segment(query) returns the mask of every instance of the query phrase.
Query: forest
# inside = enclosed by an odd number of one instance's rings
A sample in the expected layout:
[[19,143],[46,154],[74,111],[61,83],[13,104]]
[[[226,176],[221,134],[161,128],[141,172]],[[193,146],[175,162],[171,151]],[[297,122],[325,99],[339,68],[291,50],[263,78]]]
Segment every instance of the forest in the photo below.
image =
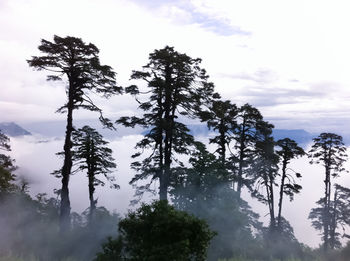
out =
[[[350,220],[350,189],[336,183],[336,178],[348,172],[344,166],[347,160],[347,148],[339,134],[324,132],[313,138],[313,142],[309,150],[289,138],[274,140],[273,133],[274,125],[266,120],[257,108],[248,103],[238,106],[234,100],[224,100],[217,92],[206,71],[201,65],[202,60],[176,51],[174,47],[166,46],[150,53],[144,66],[131,72],[130,86],[119,86],[113,68],[100,63],[99,50],[95,45],[72,36],[62,37],[55,35],[52,41],[42,39],[38,48],[41,54],[27,59],[28,65],[34,70],[47,72],[47,81],[58,81],[66,93],[66,102],[56,111],[66,116],[63,150],[56,153],[62,160],[62,167],[50,173],[61,181],[61,187],[54,190],[55,198],[43,193],[31,196],[29,184],[16,178],[16,170],[21,167],[7,154],[11,149],[9,137],[0,131],[0,261],[39,261],[115,261],[120,260],[141,261],[261,261],[319,261],[334,260],[345,261],[350,259],[350,247],[347,243]],[[106,185],[118,190],[118,175],[124,175],[116,170],[118,159],[113,158],[109,142],[95,129],[88,125],[77,129],[74,124],[74,112],[80,109],[95,112],[104,128],[116,130],[121,126],[129,128],[142,127],[143,138],[135,144],[135,153],[130,167],[135,175],[130,182],[135,190],[133,204],[140,206],[123,216],[98,205],[96,187]],[[291,167],[291,162],[307,156],[310,163],[320,165],[323,171],[316,177],[324,182],[324,193],[315,204],[309,215],[313,228],[320,232],[321,243],[318,248],[312,248],[298,241],[288,220],[283,216],[285,203],[304,191],[300,183],[304,173]],[[134,115],[126,115],[117,119],[108,119],[93,98],[99,96],[107,99],[115,95],[131,95],[138,104]],[[76,173],[87,175],[90,207],[82,213],[76,213],[71,208],[70,197],[70,176]],[[215,151],[210,151],[205,143],[195,139],[186,123],[190,120],[205,123],[212,134],[206,143],[215,147]],[[243,189],[266,206],[269,222],[265,224],[259,220],[259,216],[243,197]],[[151,202],[142,202],[144,193],[155,193],[158,200]],[[118,148],[119,153],[123,154],[123,148]]]

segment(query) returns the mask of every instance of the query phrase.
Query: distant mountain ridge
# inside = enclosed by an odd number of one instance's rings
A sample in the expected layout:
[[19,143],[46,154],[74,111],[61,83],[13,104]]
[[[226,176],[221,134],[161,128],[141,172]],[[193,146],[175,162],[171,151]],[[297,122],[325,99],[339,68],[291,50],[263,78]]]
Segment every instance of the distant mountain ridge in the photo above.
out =
[[22,136],[27,135],[31,135],[31,133],[20,126],[13,122],[4,122],[0,123],[0,128],[1,132],[9,136],[14,137]]
[[[48,137],[64,137],[66,121],[53,121],[51,122],[46,122],[24,123],[22,127],[13,122],[0,123],[0,127],[7,135],[11,136],[30,135],[31,133],[38,134]],[[97,129],[102,135],[108,139],[112,139],[129,135],[140,135],[147,133],[147,130],[138,127],[136,128],[126,128],[120,125],[116,126],[118,131],[113,131],[103,128],[101,124],[98,120],[76,120],[74,124],[76,128],[80,128],[85,125],[89,125],[92,127]],[[317,136],[313,133],[308,132],[303,129],[274,129],[272,135],[276,141],[285,138],[289,138],[294,140],[301,145],[305,145],[311,143],[313,138]],[[205,123],[200,123],[198,124],[188,124],[187,126],[193,136],[208,136],[213,134],[213,131],[208,129]],[[346,143],[350,143],[350,140],[344,139]]]
[[274,138],[276,141],[280,139],[287,138],[293,139],[295,141],[300,144],[305,144],[311,142],[315,135],[308,132],[302,129],[295,129],[291,130],[283,129],[274,129],[272,134]]
[[[140,128],[126,128],[122,126],[117,126],[117,131],[113,131],[101,128],[103,127],[98,120],[91,120],[87,121],[81,120],[76,120],[74,124],[77,128],[79,128],[85,125],[89,125],[92,127],[97,129],[101,134],[107,138],[112,139],[116,137],[120,137],[128,135],[132,135],[145,134],[147,130]],[[65,133],[65,121],[55,121],[51,122],[30,123],[24,124],[24,128],[29,129],[33,133],[41,134],[47,137],[63,137]],[[273,136],[275,140],[286,138],[294,139],[298,144],[307,144],[313,141],[311,139],[317,136],[302,129],[273,129]],[[208,129],[205,123],[201,123],[199,124],[190,124],[186,126],[190,129],[190,133],[194,136],[208,136],[214,132]]]
[[[312,138],[316,137],[315,136],[315,135],[306,131],[302,129],[291,129],[293,130],[285,129],[273,129],[273,131],[272,135],[276,141],[280,139],[287,138],[294,140],[299,144],[305,145],[306,144],[312,142]],[[198,135],[205,136],[210,135],[208,134],[213,132],[211,130],[210,132],[205,124],[198,124],[194,125],[188,125],[188,129],[189,128],[192,135],[196,136]]]

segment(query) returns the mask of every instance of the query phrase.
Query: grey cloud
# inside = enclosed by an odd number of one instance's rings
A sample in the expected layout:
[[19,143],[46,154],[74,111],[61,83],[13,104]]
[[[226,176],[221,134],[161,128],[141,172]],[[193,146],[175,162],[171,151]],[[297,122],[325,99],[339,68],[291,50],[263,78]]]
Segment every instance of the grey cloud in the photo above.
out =
[[201,11],[196,10],[195,6],[189,1],[177,0],[174,1],[170,0],[161,1],[163,0],[148,1],[140,0],[132,0],[137,4],[145,7],[151,9],[155,9],[163,7],[171,7],[173,6],[183,11],[188,15],[188,19],[187,23],[192,24],[199,24],[203,28],[222,36],[241,35],[247,36],[251,35],[251,32],[246,31],[237,26],[231,25],[228,19],[220,18],[214,16]]
[[235,73],[231,74],[223,73],[219,74],[220,77],[243,80],[252,81],[258,83],[270,83],[277,80],[278,78],[277,74],[267,69],[260,69],[253,73],[245,73],[247,72]]
[[247,100],[254,105],[259,107],[272,106],[282,104],[295,104],[318,97],[319,98],[324,97],[328,94],[319,90],[314,91],[309,89],[305,90],[301,90],[285,89],[277,87],[267,87],[261,86],[251,87],[247,86],[239,95],[240,99]]
[[[229,74],[225,73],[218,74],[218,77],[227,78],[234,80],[242,80],[247,82],[245,86],[239,91],[238,96],[236,93],[236,99],[243,100],[251,103],[257,106],[272,106],[282,104],[295,104],[310,101],[316,99],[329,99],[337,95],[337,89],[342,88],[337,82],[327,82],[303,83],[297,80],[298,79],[289,80],[288,86],[279,86],[280,78],[278,74],[268,69],[261,69],[251,73],[247,73],[245,72]],[[340,97],[344,99],[344,96]]]

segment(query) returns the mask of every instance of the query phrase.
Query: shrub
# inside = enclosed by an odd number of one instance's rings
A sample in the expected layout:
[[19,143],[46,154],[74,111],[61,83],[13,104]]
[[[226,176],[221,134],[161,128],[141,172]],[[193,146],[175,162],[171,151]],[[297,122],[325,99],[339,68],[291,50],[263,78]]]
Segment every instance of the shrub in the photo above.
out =
[[210,241],[215,234],[209,228],[206,222],[191,215],[183,211],[179,211],[170,205],[165,201],[157,201],[150,205],[143,205],[137,210],[128,214],[126,218],[120,221],[119,226],[120,238],[113,240],[110,239],[103,247],[103,252],[97,254],[96,261],[117,260],[144,261],[162,261],[166,260],[179,261],[191,260],[196,261],[206,261],[206,252]]

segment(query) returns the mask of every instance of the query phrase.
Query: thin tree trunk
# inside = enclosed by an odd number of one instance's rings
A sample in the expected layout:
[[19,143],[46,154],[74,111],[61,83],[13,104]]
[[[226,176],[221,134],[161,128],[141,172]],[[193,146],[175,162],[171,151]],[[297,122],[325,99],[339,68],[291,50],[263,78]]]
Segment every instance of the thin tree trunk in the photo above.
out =
[[241,196],[241,191],[243,184],[243,165],[245,156],[244,154],[245,146],[244,141],[245,143],[245,121],[244,119],[242,126],[242,131],[240,139],[240,146],[239,163],[238,178],[237,185],[237,189],[238,197],[240,200]]
[[[271,232],[273,232],[275,227],[275,220],[274,209],[274,205],[273,192],[271,184],[271,179],[270,175],[264,174],[264,185],[266,189],[266,192],[268,204],[269,209],[270,221],[270,228]],[[264,172],[266,171],[265,169]]]
[[335,248],[335,235],[336,225],[337,217],[336,213],[337,205],[337,190],[335,190],[333,205],[332,218],[331,217],[330,234],[330,247],[333,251]]
[[60,232],[67,232],[70,228],[70,212],[69,187],[68,189],[70,175],[72,166],[72,156],[71,152],[72,144],[71,137],[73,129],[73,96],[70,91],[68,106],[66,131],[64,147],[64,164],[62,168],[62,183],[61,194],[60,217]]
[[225,167],[226,159],[226,149],[225,132],[223,126],[224,124],[222,119],[220,122],[220,141],[221,153],[220,158],[222,166]]
[[96,203],[94,199],[94,193],[95,189],[94,184],[94,177],[93,172],[92,174],[90,170],[88,174],[89,184],[89,192],[90,208],[89,219],[89,223],[92,223],[94,219],[94,216],[96,207]]
[[274,232],[276,227],[275,217],[274,198],[273,183],[273,179],[272,174],[270,169],[269,171],[269,183],[270,197],[271,213],[271,225]]
[[281,229],[281,216],[283,200],[285,179],[286,177],[286,172],[287,162],[284,158],[283,162],[282,171],[281,183],[280,188],[279,198],[278,211],[277,226],[280,231]]
[[328,167],[326,167],[326,177],[324,183],[325,181],[325,193],[324,204],[325,204],[323,217],[324,233],[324,251],[326,252],[328,251],[329,243],[329,205],[330,193],[329,189],[330,181],[330,177]]

